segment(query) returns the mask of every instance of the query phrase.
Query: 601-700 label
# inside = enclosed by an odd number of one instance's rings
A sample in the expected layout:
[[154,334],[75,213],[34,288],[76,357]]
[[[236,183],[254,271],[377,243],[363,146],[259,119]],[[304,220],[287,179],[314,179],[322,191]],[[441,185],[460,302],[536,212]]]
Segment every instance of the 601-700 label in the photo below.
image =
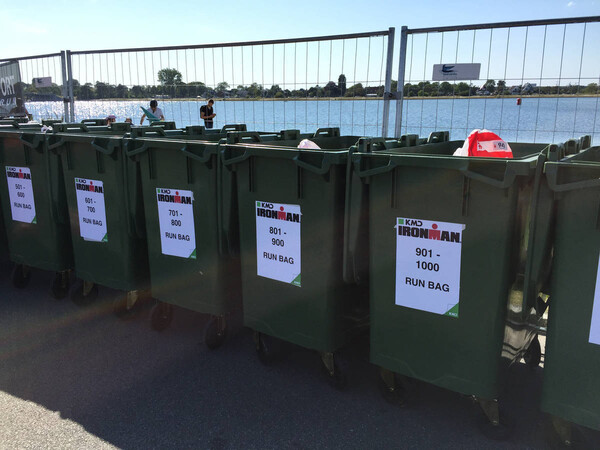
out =
[[103,181],[79,178],[74,178],[75,184],[77,204],[79,220],[80,235],[85,241],[108,242],[105,204],[104,195],[104,186]]

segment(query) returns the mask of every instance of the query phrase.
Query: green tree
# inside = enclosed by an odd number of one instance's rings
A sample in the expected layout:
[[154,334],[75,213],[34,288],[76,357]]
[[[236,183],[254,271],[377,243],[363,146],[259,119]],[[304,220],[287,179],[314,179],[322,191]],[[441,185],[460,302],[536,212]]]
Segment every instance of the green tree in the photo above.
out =
[[505,80],[498,80],[498,82],[496,84],[496,93],[499,95],[503,95],[505,92],[507,88],[506,89],[506,84]]
[[116,86],[116,94],[117,98],[127,98],[128,96],[128,87],[124,85],[120,84]]
[[496,89],[496,85],[495,80],[489,79],[483,84],[482,88],[487,90],[490,94],[493,94],[494,93]]
[[345,97],[357,97],[364,96],[365,94],[365,90],[362,84],[363,83],[358,83],[348,88],[346,92]]
[[227,91],[228,91],[230,87],[228,83],[226,82],[220,82],[217,86],[215,90],[217,95],[220,97],[224,97],[226,92]]
[[177,69],[171,68],[166,68],[158,71],[158,80],[162,85],[169,86],[178,85],[183,83],[182,79],[182,75]]
[[586,87],[581,90],[581,93],[584,94],[598,94],[598,84],[596,83],[589,83]]
[[341,91],[336,83],[332,81],[331,81],[327,83],[323,89],[324,91],[324,95],[327,97],[336,97],[340,96]]

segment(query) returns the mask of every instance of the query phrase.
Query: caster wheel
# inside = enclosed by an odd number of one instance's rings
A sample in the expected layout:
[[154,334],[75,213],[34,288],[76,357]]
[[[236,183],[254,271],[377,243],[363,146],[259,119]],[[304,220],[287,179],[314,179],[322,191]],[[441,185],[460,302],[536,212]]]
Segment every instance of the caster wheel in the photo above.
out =
[[386,402],[396,406],[402,407],[406,405],[407,401],[406,390],[400,381],[399,381],[397,376],[394,376],[394,382],[395,386],[392,388],[385,382],[380,375],[378,378],[378,386],[381,394],[383,398]]
[[485,417],[480,419],[479,428],[483,435],[487,437],[488,439],[498,441],[505,441],[509,440],[513,433],[513,427],[512,423],[507,422],[507,419],[501,416],[501,422],[496,425],[492,423]]
[[11,275],[11,281],[14,287],[21,289],[25,288],[28,284],[30,280],[31,276],[31,272],[28,267],[21,264],[14,265]]
[[539,366],[541,359],[541,346],[537,335],[532,341],[529,347],[523,356],[524,361],[530,369],[533,370]]
[[216,349],[222,345],[226,339],[227,335],[227,325],[224,318],[212,317],[205,327],[204,332],[204,342],[207,348],[211,350]]
[[87,306],[94,302],[98,295],[98,286],[94,283],[90,283],[79,280],[73,287],[70,292],[70,298],[72,302],[79,306]]
[[128,303],[128,298],[127,294],[125,294],[116,298],[113,302],[113,314],[120,319],[125,320],[131,319],[136,317],[139,313],[140,309],[140,300],[137,300],[133,305],[129,306]]
[[344,370],[342,370],[338,362],[334,359],[334,370],[332,374],[325,368],[329,384],[333,387],[338,390],[344,390],[347,386],[348,383],[347,376]]
[[66,297],[69,292],[70,283],[69,276],[68,272],[57,272],[53,280],[51,288],[51,293],[54,299],[62,299]]
[[163,331],[168,328],[173,318],[173,309],[172,305],[163,302],[159,302],[151,309],[151,325],[152,329],[159,332]]
[[256,333],[255,336],[256,349],[257,355],[259,359],[262,364],[267,365],[271,364],[275,360],[274,344],[272,338],[262,333]]

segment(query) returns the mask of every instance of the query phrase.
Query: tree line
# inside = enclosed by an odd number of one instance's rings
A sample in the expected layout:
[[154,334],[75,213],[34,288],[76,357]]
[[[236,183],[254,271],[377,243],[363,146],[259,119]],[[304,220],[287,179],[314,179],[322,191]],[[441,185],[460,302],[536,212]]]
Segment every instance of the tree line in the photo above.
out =
[[[123,84],[115,85],[98,81],[94,84],[90,83],[80,84],[77,80],[73,80],[73,94],[77,100],[144,98],[158,97],[169,98],[249,98],[287,98],[356,97],[383,97],[385,86],[364,86],[360,82],[347,87],[346,75],[340,74],[337,81],[330,81],[323,86],[314,86],[295,89],[285,89],[276,84],[269,87],[256,83],[245,86],[241,85],[234,87],[225,82],[219,82],[215,88],[198,81],[187,83],[183,82],[181,73],[177,69],[167,68],[159,71],[157,75],[159,85],[136,85],[129,87]],[[459,82],[455,83],[426,81],[414,84],[408,83],[404,84],[404,97],[465,96],[490,95],[498,96],[507,95],[591,95],[600,94],[597,83],[590,83],[586,86],[575,85],[559,86],[538,86],[528,83],[516,86],[508,86],[505,80],[488,80],[481,86]],[[39,88],[22,82],[21,87],[26,100],[41,95],[62,96],[61,87],[55,84],[50,87]],[[397,91],[397,82],[392,79],[391,93]]]

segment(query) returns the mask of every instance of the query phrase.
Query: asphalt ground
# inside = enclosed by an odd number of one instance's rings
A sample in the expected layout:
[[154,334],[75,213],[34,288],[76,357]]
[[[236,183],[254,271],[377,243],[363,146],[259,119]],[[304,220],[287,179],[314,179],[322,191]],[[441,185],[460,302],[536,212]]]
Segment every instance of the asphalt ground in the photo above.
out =
[[[547,417],[539,411],[543,368],[531,369],[523,364],[513,365],[507,374],[507,385],[501,399],[503,409],[514,425],[512,436],[505,442],[490,440],[481,433],[482,414],[469,398],[426,384],[416,384],[413,403],[403,408],[385,402],[377,386],[378,369],[369,363],[366,340],[341,352],[349,383],[345,391],[337,391],[326,381],[318,355],[310,351],[289,346],[281,359],[268,367],[258,362],[250,330],[240,328],[221,349],[210,351],[202,344],[205,316],[177,308],[172,326],[159,334],[149,326],[149,307],[134,320],[122,321],[112,315],[112,300],[119,293],[102,287],[97,302],[88,308],[77,307],[68,300],[54,300],[48,293],[53,274],[34,270],[29,286],[19,291],[11,286],[7,268],[2,269],[0,282],[0,448],[117,448],[134,449],[169,448],[227,449],[398,448],[558,448]],[[600,432],[576,428],[583,448],[600,448]]]

